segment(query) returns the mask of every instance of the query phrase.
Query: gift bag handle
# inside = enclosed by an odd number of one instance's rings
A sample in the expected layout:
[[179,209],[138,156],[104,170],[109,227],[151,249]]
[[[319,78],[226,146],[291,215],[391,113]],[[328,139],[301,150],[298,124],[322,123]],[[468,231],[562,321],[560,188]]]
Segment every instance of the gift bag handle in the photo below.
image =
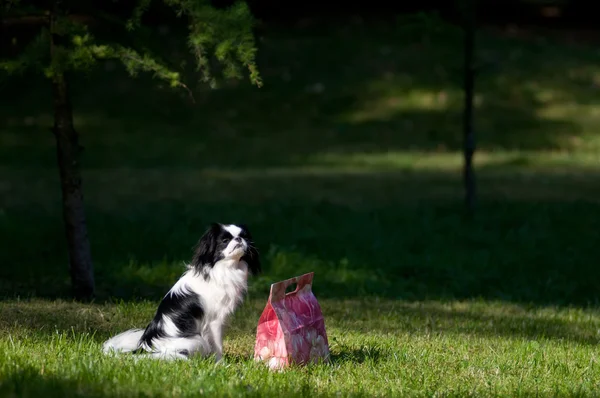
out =
[[[314,272],[311,272],[306,274],[298,276],[282,281],[272,284],[270,291],[269,301],[278,301],[283,300],[285,296],[290,295],[296,294],[300,290],[308,284],[312,284]],[[286,293],[286,289],[295,283],[297,284],[296,289],[292,292]]]

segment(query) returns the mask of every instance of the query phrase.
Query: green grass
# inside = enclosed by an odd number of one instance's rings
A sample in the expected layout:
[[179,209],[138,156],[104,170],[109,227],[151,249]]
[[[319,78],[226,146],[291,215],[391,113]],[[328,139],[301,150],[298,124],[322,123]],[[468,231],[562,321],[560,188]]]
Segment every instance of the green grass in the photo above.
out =
[[[71,303],[53,138],[47,129],[51,123],[49,87],[34,75],[3,83],[15,96],[1,107],[0,144],[0,332],[0,396],[177,396],[183,395],[264,396],[354,395],[375,396],[596,396],[600,391],[600,298],[599,243],[600,233],[600,103],[596,100],[600,74],[600,51],[590,46],[565,44],[554,38],[513,38],[487,31],[480,36],[476,124],[479,150],[476,156],[479,199],[477,216],[471,221],[463,217],[461,174],[461,64],[459,33],[447,27],[403,21],[396,26],[349,24],[323,30],[266,31],[260,42],[260,60],[266,86],[259,90],[244,84],[227,84],[218,92],[199,91],[196,105],[146,79],[127,80],[119,69],[78,77],[73,86],[77,125],[86,149],[83,162],[85,198],[98,291],[95,304]],[[174,365],[103,357],[98,347],[110,334],[147,322],[161,295],[175,282],[207,222],[247,222],[254,234],[263,258],[265,274],[251,280],[248,299],[232,320],[226,334],[224,367],[200,359]],[[307,271],[315,271],[314,291],[322,305],[331,347],[333,363],[273,374],[251,360],[257,320],[266,301],[270,283]]]
[[[330,341],[333,364],[291,370],[281,374],[274,374],[250,360],[254,343],[252,333],[263,303],[256,298],[242,308],[231,325],[226,343],[226,363],[222,365],[200,359],[174,365],[166,365],[150,360],[135,361],[131,358],[107,358],[98,353],[99,339],[108,336],[109,331],[143,323],[152,313],[155,304],[146,302],[115,305],[78,305],[61,301],[49,303],[44,301],[3,303],[2,334],[11,333],[0,341],[0,347],[6,354],[0,366],[5,381],[0,385],[2,395],[37,396],[52,394],[59,396],[80,396],[193,395],[198,394],[236,396],[279,396],[284,392],[293,396],[315,394],[348,396],[353,395],[381,396],[484,395],[548,396],[589,395],[598,389],[598,353],[595,347],[600,319],[595,311],[555,308],[535,309],[499,302],[426,302],[410,303],[387,300],[322,300]],[[11,324],[4,323],[7,317],[21,320]]]

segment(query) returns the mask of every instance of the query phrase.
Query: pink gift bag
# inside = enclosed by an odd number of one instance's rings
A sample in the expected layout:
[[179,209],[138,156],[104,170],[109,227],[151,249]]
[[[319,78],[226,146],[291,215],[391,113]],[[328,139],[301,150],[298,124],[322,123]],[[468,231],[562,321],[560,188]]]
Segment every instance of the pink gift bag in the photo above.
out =
[[[293,363],[302,365],[329,360],[329,350],[324,321],[320,306],[311,289],[314,272],[272,284],[268,301],[258,323],[254,357],[256,361],[264,361],[272,370],[282,369]],[[286,289],[296,283],[296,289],[286,294]]]

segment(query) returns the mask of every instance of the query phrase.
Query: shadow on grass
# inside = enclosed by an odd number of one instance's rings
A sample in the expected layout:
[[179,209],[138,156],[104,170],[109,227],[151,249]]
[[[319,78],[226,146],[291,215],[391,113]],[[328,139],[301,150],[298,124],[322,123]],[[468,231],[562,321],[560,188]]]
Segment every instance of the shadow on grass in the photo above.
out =
[[[343,348],[331,353],[330,358],[333,365],[348,362],[356,364],[361,364],[368,362],[376,364],[385,359],[385,355],[376,347],[367,345],[359,348]],[[253,359],[253,357],[239,354],[227,354],[227,358],[228,362],[237,363],[243,363]]]
[[381,350],[376,347],[370,346],[365,346],[355,349],[341,349],[339,352],[331,353],[330,357],[333,364],[340,363],[349,362],[353,363],[360,364],[368,362],[373,364],[377,364],[385,357]]
[[433,337],[459,335],[486,337],[495,337],[539,341],[543,340],[572,342],[584,345],[597,345],[600,341],[597,331],[600,325],[596,313],[577,309],[561,309],[515,304],[509,302],[491,301],[480,302],[476,300],[457,302],[432,301],[416,302],[377,300],[358,301],[351,300],[338,303],[333,300],[324,300],[323,304],[327,327],[358,332],[388,334],[406,334],[416,337]]
[[514,313],[495,314],[488,311],[475,309],[468,311],[435,308],[435,305],[418,308],[408,306],[401,309],[406,317],[413,317],[421,320],[425,326],[422,330],[432,334],[465,334],[469,335],[514,338],[522,338],[539,342],[542,339],[564,341],[596,346],[600,341],[600,337],[597,332],[600,323],[594,318],[582,316],[587,319],[558,319],[550,317],[535,316],[535,309],[520,309]]
[[53,336],[59,333],[66,333],[75,339],[82,334],[91,334],[99,343],[115,333],[113,329],[115,318],[122,323],[124,328],[139,327],[150,320],[152,315],[151,311],[156,309],[148,305],[147,308],[137,305],[134,311],[127,311],[127,307],[118,310],[126,314],[116,313],[114,309],[106,306],[92,304],[84,305],[71,302],[56,300],[41,300],[37,299],[33,301],[24,300],[6,302],[2,304],[2,313],[0,317],[0,329],[7,332],[32,334],[36,336]]
[[[225,85],[221,90],[212,92],[200,91],[197,106],[188,105],[180,97],[148,79],[128,80],[118,68],[109,68],[76,80],[73,85],[76,123],[87,148],[84,164],[88,167],[233,168],[292,165],[304,165],[317,154],[366,153],[411,150],[427,151],[460,150],[462,109],[461,68],[462,39],[459,30],[442,24],[421,24],[404,20],[397,25],[349,25],[332,34],[316,35],[306,31],[266,32],[260,43],[260,63],[266,86],[260,89],[250,88],[244,83]],[[478,44],[480,62],[486,67],[478,74],[476,119],[478,150],[512,149],[543,150],[577,148],[589,138],[587,127],[596,125],[598,53],[585,48],[574,48],[543,40],[514,40],[483,32]],[[49,87],[28,76],[9,82],[6,91],[15,93],[10,104],[2,108],[1,164],[10,167],[55,167],[52,137],[47,132],[51,122]],[[23,161],[23,151],[30,152],[30,159]],[[40,86],[48,89],[40,94]]]
[[[470,222],[462,218],[461,189],[458,173],[394,173],[351,175],[267,176],[216,177],[212,180],[194,173],[164,172],[148,175],[121,173],[88,176],[88,215],[100,299],[111,297],[155,299],[163,295],[180,275],[196,241],[211,220],[242,222],[250,225],[264,261],[265,274],[251,280],[251,294],[267,295],[269,283],[305,272],[316,271],[314,290],[323,298],[377,297],[407,300],[481,298],[548,305],[598,305],[600,276],[595,260],[599,257],[600,205],[584,198],[600,198],[596,174],[566,175],[535,175],[512,173],[480,175],[481,202],[476,219]],[[10,205],[10,211],[1,218],[0,227],[7,249],[0,253],[2,264],[28,264],[1,268],[0,295],[51,297],[69,293],[59,206],[34,207],[37,189],[44,193],[48,187],[34,185],[19,193],[19,198],[34,198]],[[118,193],[106,189],[110,184],[122,187]],[[153,197],[144,195],[145,190],[163,193]],[[30,242],[45,242],[33,247]],[[244,200],[236,199],[243,192]]]
[[105,389],[95,383],[72,380],[52,374],[40,374],[40,369],[31,367],[26,369],[13,370],[11,373],[2,375],[0,379],[0,396],[9,397],[102,397],[124,396],[120,394],[116,395],[106,393]]

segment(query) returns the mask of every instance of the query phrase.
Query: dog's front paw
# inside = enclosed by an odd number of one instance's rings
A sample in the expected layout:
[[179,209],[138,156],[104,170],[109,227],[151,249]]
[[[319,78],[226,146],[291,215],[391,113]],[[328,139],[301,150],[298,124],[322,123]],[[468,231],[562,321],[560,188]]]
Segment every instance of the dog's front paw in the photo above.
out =
[[217,354],[214,356],[215,360],[215,364],[220,366],[224,366],[227,365],[227,362],[225,358],[222,354]]

